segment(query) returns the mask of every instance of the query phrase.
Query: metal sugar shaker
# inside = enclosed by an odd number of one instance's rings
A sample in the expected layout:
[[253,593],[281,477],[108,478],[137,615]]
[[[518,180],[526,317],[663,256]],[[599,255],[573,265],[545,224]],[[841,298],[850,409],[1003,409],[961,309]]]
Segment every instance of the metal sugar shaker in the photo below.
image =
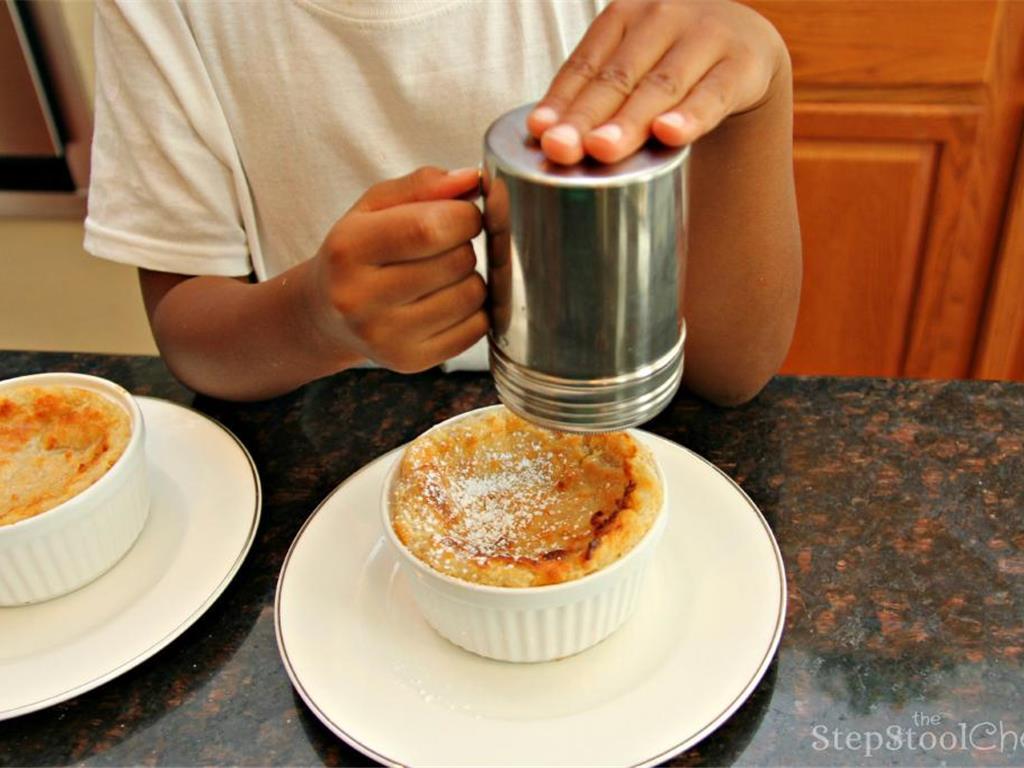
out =
[[624,429],[649,420],[668,404],[678,389],[683,369],[685,329],[682,303],[686,261],[688,149],[649,145],[616,165],[587,161],[574,166],[560,166],[547,160],[525,127],[531,104],[502,115],[485,135],[483,181],[490,321],[490,366],[501,401],[513,412],[535,423],[561,431],[596,432]]

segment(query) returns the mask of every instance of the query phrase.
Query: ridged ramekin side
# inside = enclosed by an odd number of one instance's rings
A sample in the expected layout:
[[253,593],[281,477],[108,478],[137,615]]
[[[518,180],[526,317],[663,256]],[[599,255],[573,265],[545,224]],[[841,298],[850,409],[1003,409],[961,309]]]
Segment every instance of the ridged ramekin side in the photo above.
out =
[[647,569],[647,560],[636,564],[601,591],[582,595],[561,605],[537,607],[490,606],[460,599],[434,587],[421,573],[406,567],[405,572],[413,591],[415,600],[428,623],[445,638],[465,649],[485,657],[512,662],[541,662],[571,656],[599,643],[624,624],[636,607]]
[[123,453],[109,470],[89,487],[52,509],[22,521],[0,527],[0,606],[14,606],[44,601],[70,592],[96,579],[117,563],[136,541],[148,518],[150,498],[148,468],[145,453],[145,428],[140,408],[128,392],[114,383],[97,377],[72,373],[45,373],[0,381],[0,390],[22,385],[79,387],[93,391],[118,403],[128,412],[131,423],[131,434]]
[[148,517],[149,493],[144,456],[140,451],[125,468],[127,472],[117,487],[91,498],[90,503],[77,510],[59,525],[39,526],[0,541],[0,606],[10,606],[38,602],[71,592],[99,577],[123,557],[138,537]]

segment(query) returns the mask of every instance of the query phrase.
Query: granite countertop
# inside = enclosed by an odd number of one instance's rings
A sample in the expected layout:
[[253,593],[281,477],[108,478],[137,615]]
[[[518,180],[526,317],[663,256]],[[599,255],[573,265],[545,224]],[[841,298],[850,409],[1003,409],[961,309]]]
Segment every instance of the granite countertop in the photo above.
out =
[[[672,761],[672,765],[890,765],[1024,765],[1024,384],[778,377],[752,404],[723,410],[681,394],[648,428],[709,458],[742,485],[762,510],[778,540],[788,572],[789,611],[778,656],[750,700],[716,733]],[[140,357],[2,352],[0,378],[48,370],[76,371],[106,376],[132,391],[190,405],[227,425],[249,447],[261,475],[265,502],[258,536],[240,573],[197,624],[153,658],[92,692],[43,711],[0,723],[0,765],[94,764],[99,765],[366,765],[368,760],[332,736],[295,695],[277,654],[273,624],[273,595],[284,554],[305,519],[330,490],[360,467],[447,416],[497,401],[489,375],[430,372],[408,377],[380,371],[352,371],[308,386],[288,396],[260,404],[231,404],[195,396],[175,382],[158,359]],[[865,754],[871,731],[886,735],[886,744]]]

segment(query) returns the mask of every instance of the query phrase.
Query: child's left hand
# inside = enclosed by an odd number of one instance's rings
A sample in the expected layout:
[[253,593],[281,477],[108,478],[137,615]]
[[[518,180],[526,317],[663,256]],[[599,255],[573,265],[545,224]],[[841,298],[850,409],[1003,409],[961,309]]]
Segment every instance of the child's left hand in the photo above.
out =
[[788,55],[782,38],[770,23],[748,7],[730,1],[616,0],[599,15],[550,85],[549,90],[527,121],[549,159],[566,165],[580,161],[586,153],[603,162],[614,162],[636,151],[652,134],[663,143],[677,147],[694,141],[732,114],[751,110],[769,98],[771,86]]

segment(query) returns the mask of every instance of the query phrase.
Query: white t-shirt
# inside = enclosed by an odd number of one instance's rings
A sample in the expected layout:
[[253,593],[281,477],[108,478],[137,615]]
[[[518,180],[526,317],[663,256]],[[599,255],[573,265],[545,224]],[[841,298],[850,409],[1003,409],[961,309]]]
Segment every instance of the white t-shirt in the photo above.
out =
[[[330,227],[370,185],[429,164],[455,169],[480,163],[484,130],[502,112],[538,98],[606,0],[276,0],[272,2],[101,2],[97,3],[95,123],[85,249],[96,256],[163,272],[269,278],[314,255]],[[484,346],[478,345],[450,367],[487,367]]]

